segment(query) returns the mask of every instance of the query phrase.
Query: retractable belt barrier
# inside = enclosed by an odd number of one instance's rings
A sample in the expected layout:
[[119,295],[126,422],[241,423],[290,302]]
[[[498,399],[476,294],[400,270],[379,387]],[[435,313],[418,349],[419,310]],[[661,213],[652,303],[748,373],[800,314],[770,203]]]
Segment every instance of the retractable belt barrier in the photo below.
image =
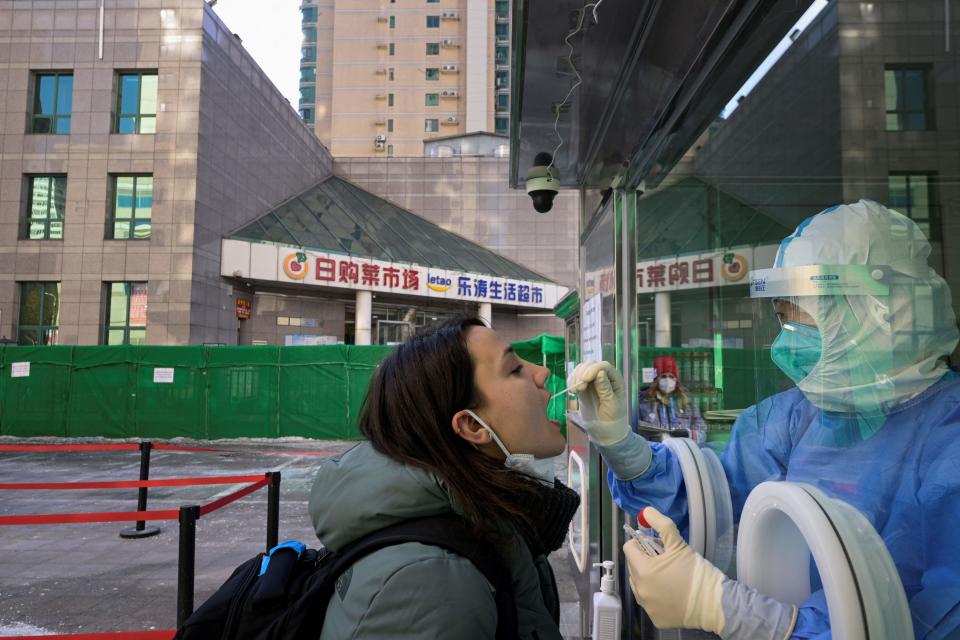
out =
[[[277,471],[254,475],[239,475],[208,477],[149,479],[150,450],[154,449],[201,452],[230,452],[230,450],[142,442],[138,444],[0,445],[0,451],[78,451],[139,450],[141,454],[140,480],[24,483],[0,483],[0,491],[45,490],[93,490],[127,488],[138,488],[138,505],[136,511],[79,513],[0,515],[0,526],[44,525],[119,522],[136,522],[135,527],[121,531],[120,536],[126,538],[139,538],[159,533],[159,527],[145,527],[147,521],[177,521],[179,525],[178,577],[177,594],[177,627],[193,612],[196,545],[196,524],[198,519],[230,504],[264,487],[268,487],[266,547],[268,551],[278,544],[279,504],[281,473]],[[239,489],[205,504],[182,506],[178,509],[146,510],[147,488],[152,487],[170,487],[236,484],[249,483]],[[175,632],[170,631],[113,632],[36,636],[17,636],[24,638],[61,638],[75,640],[169,640]],[[255,453],[294,455],[333,455],[333,451],[263,451]]]

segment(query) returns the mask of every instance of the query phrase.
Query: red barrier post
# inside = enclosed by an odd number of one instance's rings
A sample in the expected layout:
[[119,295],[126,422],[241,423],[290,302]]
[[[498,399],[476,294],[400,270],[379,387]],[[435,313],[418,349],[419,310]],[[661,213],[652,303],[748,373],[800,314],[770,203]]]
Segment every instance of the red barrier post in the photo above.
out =
[[194,593],[195,564],[196,524],[200,514],[200,506],[181,506],[179,514],[179,546],[178,569],[177,602],[177,628],[179,629],[193,611]]
[[266,473],[270,480],[268,487],[267,541],[266,551],[268,552],[278,544],[279,510],[281,472],[277,471]]
[[[137,521],[134,527],[121,530],[119,534],[121,538],[132,539],[149,537],[160,533],[160,528],[152,525],[147,527],[145,521]],[[139,447],[141,455],[140,464],[140,473],[139,480],[144,481],[149,480],[149,474],[150,458],[152,446],[151,442],[148,441],[140,443]],[[140,487],[138,490],[138,502],[137,511],[146,511],[147,505],[147,487]]]

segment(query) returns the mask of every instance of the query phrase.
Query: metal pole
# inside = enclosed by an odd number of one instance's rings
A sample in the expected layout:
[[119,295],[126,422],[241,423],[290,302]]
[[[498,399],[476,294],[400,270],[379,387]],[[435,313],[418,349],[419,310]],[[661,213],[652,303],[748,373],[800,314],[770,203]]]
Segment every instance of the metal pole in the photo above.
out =
[[181,506],[179,513],[179,545],[178,568],[177,601],[177,627],[180,628],[193,611],[195,567],[196,533],[196,523],[200,514],[200,506]]
[[278,470],[267,474],[270,478],[270,483],[268,489],[267,539],[266,548],[268,552],[278,544],[279,514],[279,506],[281,474]]
[[[161,529],[157,526],[146,527],[146,522],[141,520],[136,522],[134,527],[121,530],[119,534],[121,538],[133,539],[153,536],[159,534]],[[149,480],[150,459],[152,447],[152,443],[148,441],[140,442],[140,471],[139,480],[144,481]],[[140,487],[138,490],[138,498],[137,511],[145,511],[147,507],[148,487]]]

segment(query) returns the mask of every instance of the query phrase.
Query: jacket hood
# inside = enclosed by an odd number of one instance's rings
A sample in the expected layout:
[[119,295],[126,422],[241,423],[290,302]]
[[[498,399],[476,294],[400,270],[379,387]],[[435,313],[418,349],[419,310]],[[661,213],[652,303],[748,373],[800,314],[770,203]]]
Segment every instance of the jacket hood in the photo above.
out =
[[454,511],[448,491],[433,473],[397,462],[376,451],[369,442],[365,441],[340,455],[322,463],[317,472],[311,492],[309,511],[318,539],[329,549],[338,550],[355,540],[376,530],[408,519],[446,514]]

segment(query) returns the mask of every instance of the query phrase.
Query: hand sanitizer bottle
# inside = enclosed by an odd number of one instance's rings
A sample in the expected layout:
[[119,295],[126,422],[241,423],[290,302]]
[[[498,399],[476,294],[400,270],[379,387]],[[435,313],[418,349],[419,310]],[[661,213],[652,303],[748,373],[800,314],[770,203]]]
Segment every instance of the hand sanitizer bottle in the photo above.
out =
[[593,599],[593,615],[592,640],[619,640],[621,633],[621,602],[614,589],[615,583],[613,572],[615,566],[614,562],[608,560],[601,563],[595,563],[593,567],[602,567],[603,573],[601,580],[601,590],[595,593]]

